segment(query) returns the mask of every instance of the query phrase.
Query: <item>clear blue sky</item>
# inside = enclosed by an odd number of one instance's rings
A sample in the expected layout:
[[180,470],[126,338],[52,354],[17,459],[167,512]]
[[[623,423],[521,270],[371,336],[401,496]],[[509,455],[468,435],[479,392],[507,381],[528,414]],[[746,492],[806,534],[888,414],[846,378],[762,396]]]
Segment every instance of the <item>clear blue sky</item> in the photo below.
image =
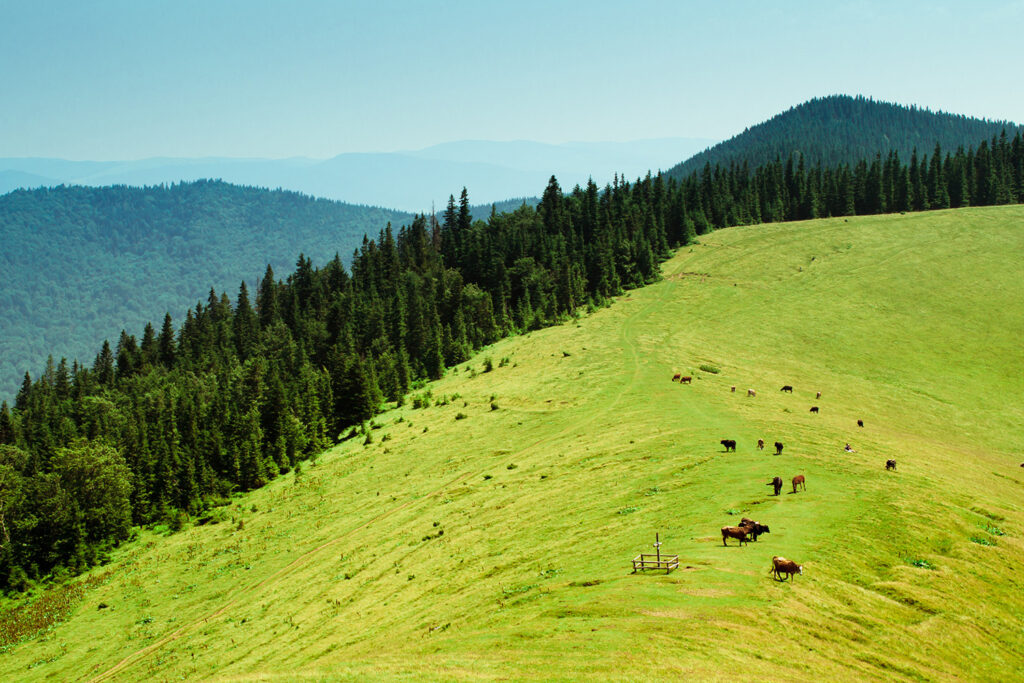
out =
[[1024,2],[776,2],[734,0],[641,2],[483,1],[312,1],[0,0],[0,157],[37,156],[108,160],[155,156],[328,157],[345,152],[415,149],[452,140],[618,141],[662,137],[725,138],[811,97],[839,92],[983,117],[1024,122],[1021,38]]

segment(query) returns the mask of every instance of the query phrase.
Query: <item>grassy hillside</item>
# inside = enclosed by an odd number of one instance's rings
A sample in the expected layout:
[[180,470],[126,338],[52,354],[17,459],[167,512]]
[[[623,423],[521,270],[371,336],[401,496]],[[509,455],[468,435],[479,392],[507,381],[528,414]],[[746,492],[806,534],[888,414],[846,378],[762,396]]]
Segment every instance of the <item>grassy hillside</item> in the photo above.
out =
[[[646,678],[686,675],[720,680],[1010,679],[1024,675],[1024,563],[1021,450],[1024,445],[1024,296],[1024,207],[1005,207],[756,226],[716,232],[667,262],[665,279],[575,323],[503,341],[430,387],[436,406],[394,409],[378,417],[371,443],[350,439],[295,477],[288,475],[222,509],[222,519],[166,537],[150,531],[70,588],[3,618],[0,676],[6,679],[127,680],[199,677],[227,680],[512,679]],[[651,548],[655,532],[682,566],[670,575],[630,575],[630,558]],[[743,515],[768,523],[772,533],[743,548],[722,546],[718,529]],[[785,584],[767,575],[773,554],[803,562],[804,574]],[[758,437],[787,444],[779,457],[753,447]],[[788,483],[777,499],[764,483],[777,474]],[[804,473],[808,491],[790,494],[789,479]],[[674,370],[694,375],[692,386],[669,382]],[[721,451],[722,437],[739,440],[736,454]]]

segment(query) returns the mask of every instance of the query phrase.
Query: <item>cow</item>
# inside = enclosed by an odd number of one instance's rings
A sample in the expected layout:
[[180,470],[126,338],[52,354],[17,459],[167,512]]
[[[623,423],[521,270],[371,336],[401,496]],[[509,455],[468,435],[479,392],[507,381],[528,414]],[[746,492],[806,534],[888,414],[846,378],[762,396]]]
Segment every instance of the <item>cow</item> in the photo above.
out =
[[724,448],[726,452],[731,451],[735,452],[736,448],[736,440],[728,439],[723,439],[719,441]]
[[793,489],[793,493],[796,493],[798,490],[798,486],[801,486],[806,492],[806,486],[805,479],[804,475],[796,475],[792,480]]
[[785,445],[781,442],[775,442],[776,454],[777,455],[781,454],[782,451]]
[[682,384],[691,384],[692,380],[692,376],[682,376],[680,380],[681,385]]
[[675,373],[672,378],[672,381],[680,381],[682,376],[681,373]]
[[770,530],[768,526],[747,518],[741,518],[740,526],[749,529],[748,534],[752,540],[756,542],[759,535],[770,533]]
[[726,526],[721,528],[721,530],[723,545],[727,545],[726,540],[728,538],[734,538],[738,540],[740,546],[748,542],[747,536],[749,531],[743,527],[736,527]]
[[858,427],[859,427],[863,428],[864,426],[863,420],[862,419],[858,419],[857,422]]
[[785,385],[779,390],[782,392],[793,393],[793,387],[790,385]]
[[820,399],[822,394],[821,393],[819,390],[817,393],[816,391],[816,399]]
[[810,413],[817,414],[819,413],[819,407],[817,406],[812,406],[809,411]]
[[888,459],[886,462],[886,470],[891,470],[895,471],[896,469],[896,463],[895,459]]
[[748,397],[756,397],[756,392],[752,389],[748,389],[747,394]]
[[778,496],[780,493],[783,486],[783,481],[781,477],[775,476],[772,481],[765,485],[774,487],[774,495]]
[[776,580],[782,580],[782,574],[788,575],[787,578],[791,578],[798,574],[802,574],[802,565],[799,565],[795,562],[779,556],[773,556],[772,561],[772,566],[769,572],[775,575]]
[[736,387],[734,386],[731,387],[731,392],[735,393],[734,392],[736,391]]
[[757,444],[757,446],[759,450],[763,450],[764,448],[765,443],[763,439],[758,439]]

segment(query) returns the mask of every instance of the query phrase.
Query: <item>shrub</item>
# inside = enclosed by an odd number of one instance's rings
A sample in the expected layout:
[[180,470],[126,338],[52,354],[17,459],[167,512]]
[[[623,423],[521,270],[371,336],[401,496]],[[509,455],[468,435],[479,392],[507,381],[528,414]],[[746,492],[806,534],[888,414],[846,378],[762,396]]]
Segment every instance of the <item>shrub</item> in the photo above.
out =
[[936,569],[935,565],[928,561],[923,559],[914,559],[908,561],[910,565],[916,567],[929,570],[934,570]]
[[499,407],[493,400],[490,404],[490,410],[495,411],[499,409]]
[[972,536],[969,540],[979,545],[988,546],[996,546],[997,544],[995,540],[989,539],[984,537]]
[[616,514],[623,515],[630,514],[639,511],[640,507],[627,507],[619,510]]
[[483,372],[486,373],[493,371],[493,362],[491,357],[485,357],[483,364]]
[[456,420],[460,420],[465,419],[469,416],[461,412],[460,412],[456,414],[454,419]]
[[508,366],[510,362],[510,358],[506,356],[501,359],[499,363],[499,367],[503,367]]
[[721,370],[717,367],[709,364],[700,364],[699,369],[705,372],[713,374],[719,374]]

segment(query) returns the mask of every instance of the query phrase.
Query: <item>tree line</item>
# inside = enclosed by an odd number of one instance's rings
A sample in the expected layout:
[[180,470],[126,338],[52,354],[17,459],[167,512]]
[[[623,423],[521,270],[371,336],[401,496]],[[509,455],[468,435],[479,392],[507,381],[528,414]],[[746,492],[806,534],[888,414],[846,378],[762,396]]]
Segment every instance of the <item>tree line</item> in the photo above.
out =
[[355,250],[347,270],[338,256],[319,268],[301,254],[292,273],[280,280],[269,265],[252,293],[243,281],[234,299],[213,290],[176,324],[168,313],[158,327],[148,323],[139,337],[122,331],[115,345],[105,342],[91,365],[50,359],[39,378],[26,373],[13,406],[0,404],[0,587],[18,589],[49,575],[79,571],[101,560],[108,548],[129,536],[132,526],[201,515],[236,492],[257,488],[337,442],[349,430],[370,420],[386,401],[401,403],[411,388],[468,359],[477,350],[505,336],[558,323],[585,306],[600,306],[622,291],[657,279],[662,259],[709,230],[736,224],[1024,201],[1024,148],[1019,134],[1011,141],[1004,134],[971,149],[943,155],[941,147],[903,163],[896,152],[838,167],[809,166],[798,156],[749,170],[746,165],[710,166],[679,181],[651,175],[631,183],[618,179],[601,189],[592,181],[565,194],[552,177],[538,204],[473,220],[466,190],[439,217],[419,215],[395,233],[390,224]]

